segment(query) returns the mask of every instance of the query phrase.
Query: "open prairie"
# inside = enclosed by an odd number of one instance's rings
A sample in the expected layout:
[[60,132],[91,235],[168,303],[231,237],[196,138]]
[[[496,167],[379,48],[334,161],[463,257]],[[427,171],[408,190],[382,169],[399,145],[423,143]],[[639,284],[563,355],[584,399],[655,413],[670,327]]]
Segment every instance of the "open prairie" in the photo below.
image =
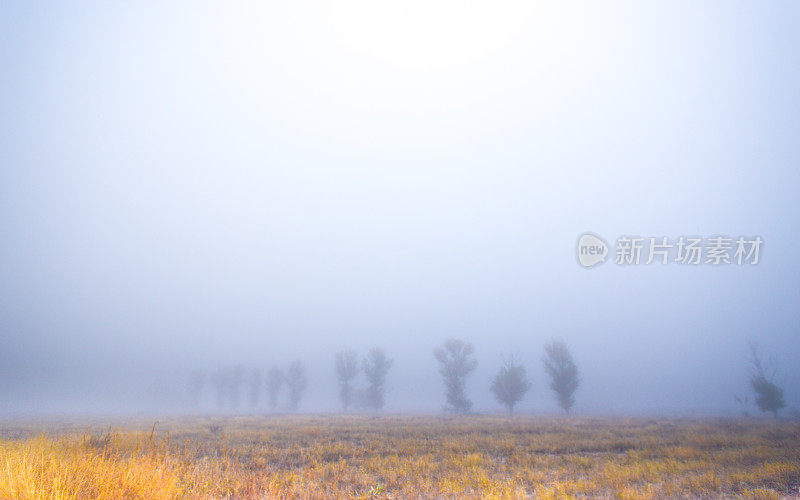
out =
[[177,417],[157,420],[77,419],[3,422],[0,469],[0,495],[4,498],[541,498],[797,498],[800,493],[800,422],[761,420],[606,418],[566,418],[478,416],[451,417],[417,416],[308,416]]

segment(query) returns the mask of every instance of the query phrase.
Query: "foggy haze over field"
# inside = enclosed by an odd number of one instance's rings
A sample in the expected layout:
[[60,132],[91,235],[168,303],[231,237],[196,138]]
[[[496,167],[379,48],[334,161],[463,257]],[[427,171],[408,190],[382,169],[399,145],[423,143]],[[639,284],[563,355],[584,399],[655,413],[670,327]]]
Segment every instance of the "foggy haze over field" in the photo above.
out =
[[[545,4],[537,2],[341,2],[215,4],[3,3],[0,7],[0,412],[185,411],[189,371],[239,365],[265,370],[300,358],[308,369],[308,389],[299,411],[339,411],[333,356],[338,350],[381,347],[394,362],[388,376],[385,412],[440,411],[445,399],[433,349],[452,336],[472,342],[479,365],[466,384],[476,411],[503,411],[489,391],[491,379],[511,351],[526,368],[533,386],[518,411],[558,412],[540,361],[546,341],[562,338],[571,349],[582,378],[574,410],[579,413],[739,413],[734,397],[748,395],[748,340],[776,359],[788,409],[800,407],[800,139],[800,6],[796,3]],[[760,236],[764,241],[758,265],[617,265],[612,260],[587,271],[576,263],[576,240],[589,230],[612,244],[619,236]],[[210,386],[198,411],[217,411]],[[249,413],[244,386],[240,411]]]

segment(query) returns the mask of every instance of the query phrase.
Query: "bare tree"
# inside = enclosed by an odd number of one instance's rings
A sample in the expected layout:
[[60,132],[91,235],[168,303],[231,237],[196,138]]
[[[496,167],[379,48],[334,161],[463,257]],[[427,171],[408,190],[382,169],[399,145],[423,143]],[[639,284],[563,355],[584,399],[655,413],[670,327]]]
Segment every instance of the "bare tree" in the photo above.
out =
[[207,381],[207,375],[205,371],[201,369],[195,369],[190,372],[187,388],[187,391],[190,403],[194,409],[198,406]]
[[474,347],[470,344],[458,339],[448,339],[441,347],[434,350],[434,355],[440,364],[440,371],[445,385],[447,404],[444,410],[459,413],[467,413],[473,404],[466,398],[465,391],[466,376],[476,368],[478,363],[473,357]]
[[273,367],[268,372],[266,378],[266,384],[268,403],[271,410],[275,410],[277,403],[281,387],[283,384],[285,379],[283,371],[277,367]]
[[495,377],[491,386],[491,390],[496,399],[508,409],[509,414],[513,413],[514,406],[523,398],[525,394],[530,388],[531,384],[528,382],[525,368],[521,365],[512,357],[506,360]]
[[758,351],[758,345],[752,341],[749,345],[751,354],[751,360],[750,383],[756,395],[755,402],[761,411],[766,412],[772,412],[774,417],[777,418],[778,411],[785,407],[784,394],[784,390],[775,381],[777,370],[774,360],[770,359],[765,363],[762,359]]
[[741,396],[735,396],[734,399],[739,404],[741,411],[742,416],[747,417],[749,416],[748,406],[749,404],[749,397],[747,396],[739,397]]
[[574,393],[580,383],[577,367],[567,346],[563,341],[553,340],[545,346],[545,354],[542,359],[546,371],[550,378],[550,387],[556,395],[559,405],[564,411],[568,413],[574,404]]
[[232,408],[238,408],[239,404],[241,388],[244,382],[245,368],[241,365],[237,365],[231,369],[229,383],[230,385],[229,390],[230,404]]
[[229,374],[227,368],[219,368],[214,371],[212,378],[212,382],[215,388],[217,405],[220,409],[224,406],[229,394],[228,390],[230,385],[229,380]]
[[258,404],[260,397],[262,389],[262,383],[261,372],[257,367],[251,370],[249,383],[250,387],[250,396],[249,401],[251,408],[255,408]]
[[286,381],[289,393],[289,404],[291,410],[296,410],[299,406],[304,391],[307,385],[307,379],[305,367],[301,361],[298,360],[291,363],[287,370]]
[[345,413],[353,402],[353,395],[354,391],[351,383],[358,373],[358,355],[356,351],[350,350],[338,352],[335,357],[335,367],[336,373],[339,383],[339,396]]
[[392,360],[388,359],[383,350],[379,348],[374,348],[369,351],[368,356],[364,358],[362,365],[368,384],[365,393],[365,405],[375,411],[379,410],[384,406],[385,400],[385,382],[386,376],[393,362]]

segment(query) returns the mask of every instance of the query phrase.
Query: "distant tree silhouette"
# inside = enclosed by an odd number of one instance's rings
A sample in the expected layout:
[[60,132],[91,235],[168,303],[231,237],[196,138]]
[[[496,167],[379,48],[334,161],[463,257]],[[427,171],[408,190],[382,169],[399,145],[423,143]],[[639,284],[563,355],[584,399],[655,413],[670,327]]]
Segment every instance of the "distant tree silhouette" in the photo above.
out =
[[190,403],[193,408],[196,408],[199,404],[201,398],[204,391],[207,380],[207,375],[205,371],[201,369],[195,369],[190,372],[189,379],[187,386],[187,391]]
[[284,372],[280,368],[274,367],[268,371],[266,378],[266,384],[268,403],[270,410],[275,410],[277,406],[277,402],[281,387],[285,380]]
[[550,379],[550,387],[555,394],[559,405],[564,411],[568,413],[574,404],[574,393],[580,383],[577,367],[567,346],[563,341],[553,340],[545,346],[545,354],[542,359],[546,371]]
[[439,361],[441,374],[445,385],[447,403],[444,410],[459,413],[467,413],[470,409],[472,404],[465,394],[466,377],[477,367],[477,361],[472,357],[474,350],[473,345],[458,339],[448,339],[441,347],[434,350],[434,356]]
[[298,360],[291,363],[287,370],[286,381],[289,393],[289,406],[292,411],[297,410],[302,399],[302,397],[307,385],[307,379],[305,367],[301,361]]
[[230,404],[233,409],[238,408],[240,400],[240,394],[241,388],[244,382],[245,372],[245,368],[241,365],[237,365],[231,369],[229,383],[229,392]]
[[212,376],[212,382],[214,386],[216,394],[216,400],[218,408],[222,408],[229,399],[229,392],[230,382],[229,371],[225,368],[220,368],[215,370]]
[[262,389],[262,383],[261,372],[257,367],[251,370],[249,383],[250,387],[250,397],[249,399],[250,407],[253,408],[257,406],[259,401]]
[[491,387],[491,391],[497,400],[507,408],[509,415],[513,413],[514,406],[523,398],[525,394],[530,388],[530,383],[528,382],[525,368],[518,363],[512,358],[506,360],[493,380]]
[[784,394],[784,390],[774,380],[776,375],[777,369],[772,359],[764,363],[758,351],[758,345],[752,341],[749,345],[751,354],[751,362],[750,383],[756,395],[755,402],[759,409],[764,412],[772,412],[774,417],[777,418],[778,411],[785,407]]
[[374,348],[369,351],[368,356],[364,358],[362,364],[368,385],[364,394],[365,398],[364,405],[375,411],[379,410],[384,406],[385,400],[385,382],[386,376],[393,362],[392,360],[388,359],[383,350],[379,348]]
[[749,397],[747,396],[742,397],[736,396],[734,398],[736,402],[740,405],[741,411],[742,416],[747,417],[749,416],[748,406],[749,404]]
[[352,386],[352,380],[357,376],[359,369],[357,352],[352,350],[347,350],[338,352],[335,357],[335,366],[336,374],[339,384],[339,397],[344,411],[346,412],[353,402],[354,396],[354,390]]

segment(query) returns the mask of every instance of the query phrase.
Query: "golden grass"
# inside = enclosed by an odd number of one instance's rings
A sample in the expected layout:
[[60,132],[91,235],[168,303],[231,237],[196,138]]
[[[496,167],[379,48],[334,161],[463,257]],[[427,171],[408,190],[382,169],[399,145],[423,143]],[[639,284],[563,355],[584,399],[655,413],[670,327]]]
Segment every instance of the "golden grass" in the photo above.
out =
[[119,422],[113,431],[87,423],[7,423],[1,427],[4,437],[0,444],[0,498],[60,499],[109,498],[457,498],[796,498],[800,492],[800,424],[788,422],[704,420],[595,419],[583,418],[554,419],[475,416],[454,418],[434,417],[296,416],[171,419],[149,429],[144,422]]

